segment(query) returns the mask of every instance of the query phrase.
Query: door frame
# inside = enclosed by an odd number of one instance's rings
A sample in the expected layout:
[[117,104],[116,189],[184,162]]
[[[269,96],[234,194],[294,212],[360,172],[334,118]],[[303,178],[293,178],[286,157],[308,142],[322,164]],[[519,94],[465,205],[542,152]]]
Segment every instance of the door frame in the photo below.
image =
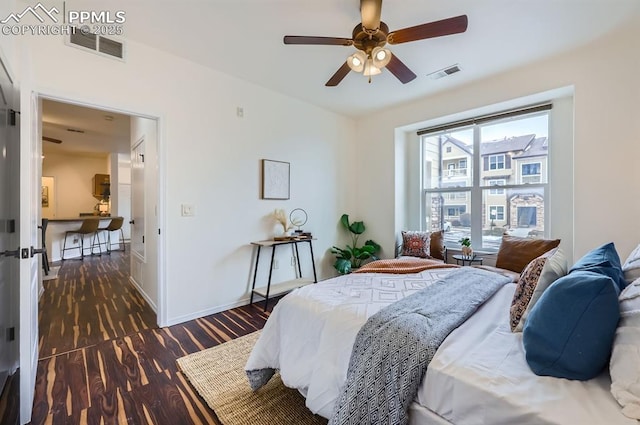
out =
[[[166,228],[166,199],[164,194],[166,190],[166,154],[164,120],[161,114],[152,114],[136,111],[120,105],[115,105],[109,102],[96,102],[76,97],[71,98],[67,96],[33,89],[26,80],[20,92],[20,109],[22,122],[29,127],[33,122],[42,123],[42,111],[32,111],[31,99],[46,99],[91,108],[155,120],[157,131],[157,179],[155,187],[157,191],[157,221],[159,229]],[[165,256],[166,248],[164,233],[159,231],[157,241],[157,278],[156,282],[158,295],[157,312],[157,326],[165,326],[167,322],[167,297]],[[30,422],[33,405],[33,397],[35,393],[35,376],[32,376],[33,385],[26,383],[27,388],[21,388],[21,393],[31,395],[26,399],[20,398],[21,423]],[[30,131],[20,133],[20,144],[30,146],[34,143],[38,143],[42,148],[42,140],[38,140],[38,135]],[[21,320],[20,327],[22,329],[24,317],[24,312],[31,310],[32,302],[37,307],[38,300],[25,299],[21,298],[19,308]],[[41,195],[41,182],[32,182],[30,192],[27,196],[39,199]],[[37,362],[38,336],[36,332],[35,341],[35,353],[28,349],[30,358]],[[26,217],[20,216],[20,223],[35,223],[32,217]],[[42,175],[42,161],[37,161],[35,165],[39,170]],[[27,224],[25,230],[26,234],[38,229],[30,229],[31,225]],[[19,367],[31,367],[23,364]],[[26,344],[22,348],[27,349]]]
[[[159,327],[167,326],[167,318],[168,314],[167,301],[166,272],[166,246],[164,234],[166,227],[166,147],[163,115],[159,113],[140,112],[121,105],[115,105],[111,103],[72,97],[40,90],[34,92],[39,98],[81,106],[121,114],[155,120],[157,128],[157,179],[155,188],[157,192],[157,221],[159,228],[164,230],[158,232],[157,247],[157,292],[158,296],[157,305],[157,323]],[[38,121],[42,121],[42,116],[35,117]],[[145,211],[145,214],[150,214],[154,211]]]

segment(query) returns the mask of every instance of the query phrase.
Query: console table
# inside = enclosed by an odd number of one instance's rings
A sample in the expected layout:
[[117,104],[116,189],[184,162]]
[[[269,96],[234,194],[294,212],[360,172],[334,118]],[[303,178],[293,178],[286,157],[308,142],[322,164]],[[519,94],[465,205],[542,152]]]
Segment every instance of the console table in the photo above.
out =
[[[257,251],[255,263],[250,304],[253,304],[253,298],[255,294],[265,298],[264,310],[267,310],[268,301],[270,296],[277,296],[291,291],[294,289],[313,283],[317,283],[317,278],[311,238],[300,238],[302,239],[282,240],[267,240],[252,242],[251,243]],[[283,245],[293,245],[297,262],[297,274],[298,278],[274,284],[271,283],[276,248]],[[271,257],[269,273],[266,287],[256,288],[256,281],[261,250],[263,248],[271,248]],[[313,279],[302,277],[301,267],[298,248],[298,244],[308,243],[313,271]]]

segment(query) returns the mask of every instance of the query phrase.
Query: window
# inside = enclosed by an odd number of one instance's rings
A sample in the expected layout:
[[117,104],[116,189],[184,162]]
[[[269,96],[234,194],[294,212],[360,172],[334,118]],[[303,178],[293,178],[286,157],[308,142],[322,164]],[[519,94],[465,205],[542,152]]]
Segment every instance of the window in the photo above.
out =
[[541,175],[541,163],[537,162],[538,163],[526,163],[521,165],[521,181],[523,184],[532,183],[540,183]]
[[537,207],[525,206],[523,207],[518,207],[517,210],[518,227],[535,227],[537,220]]
[[492,155],[488,157],[489,167],[490,170],[504,169],[505,167],[505,157],[504,153],[499,155]]
[[489,207],[489,218],[490,220],[494,220],[503,221],[504,219],[504,208],[506,207],[502,206],[503,205],[498,206],[493,205]]
[[[505,179],[493,179],[488,181],[488,185],[491,186],[503,186],[507,183]],[[504,189],[502,188],[493,188],[489,190],[489,194],[492,195],[503,195],[504,193]]]
[[[450,247],[459,246],[459,240],[464,237],[470,237],[475,249],[497,252],[504,231],[519,228],[529,228],[529,234],[541,237],[547,236],[546,215],[549,183],[547,173],[549,142],[548,137],[548,118],[550,105],[531,111],[509,115],[505,118],[499,114],[487,119],[481,117],[464,123],[447,125],[437,129],[420,131],[422,160],[430,167],[423,167],[422,182],[423,215],[422,221],[428,230],[442,229],[446,222],[449,229],[445,234],[445,244]],[[448,146],[456,145],[456,158],[444,155]]]
[[446,149],[446,153],[451,153],[452,149],[451,146],[447,146]]

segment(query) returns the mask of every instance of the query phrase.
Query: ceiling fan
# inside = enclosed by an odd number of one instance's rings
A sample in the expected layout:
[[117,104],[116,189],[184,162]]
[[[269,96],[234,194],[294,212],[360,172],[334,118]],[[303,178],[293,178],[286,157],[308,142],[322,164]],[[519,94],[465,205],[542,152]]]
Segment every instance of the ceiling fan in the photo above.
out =
[[49,137],[45,136],[42,136],[42,140],[45,141],[54,143],[59,144],[63,143],[62,142],[62,140]]
[[361,72],[371,80],[371,76],[381,74],[381,68],[385,67],[405,85],[417,77],[404,63],[384,47],[387,43],[391,45],[466,32],[468,21],[466,14],[459,16],[406,28],[390,32],[388,26],[380,20],[382,0],[360,0],[361,23],[353,29],[352,38],[301,36],[284,36],[284,44],[354,46],[358,51],[347,58],[347,60],[327,82],[325,86],[337,86],[351,70]]

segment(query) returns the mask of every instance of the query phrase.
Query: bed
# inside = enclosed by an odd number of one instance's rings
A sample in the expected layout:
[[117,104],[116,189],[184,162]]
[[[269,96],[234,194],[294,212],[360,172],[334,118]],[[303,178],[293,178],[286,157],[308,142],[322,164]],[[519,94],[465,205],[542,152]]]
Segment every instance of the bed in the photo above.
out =
[[[610,392],[611,380],[608,369],[593,379],[582,381],[535,375],[526,362],[521,333],[511,332],[508,313],[516,287],[515,283],[507,283],[478,308],[473,315],[448,335],[435,353],[416,396],[409,408],[409,422],[414,425],[435,424],[603,424],[638,425],[638,421],[626,417]],[[346,378],[351,352],[357,334],[368,318],[385,307],[441,280],[455,269],[441,264],[417,273],[360,273],[341,276],[298,289],[280,300],[266,324],[245,368],[249,371],[267,367],[279,369],[284,385],[298,390],[305,396],[307,407],[315,413],[329,419]]]

